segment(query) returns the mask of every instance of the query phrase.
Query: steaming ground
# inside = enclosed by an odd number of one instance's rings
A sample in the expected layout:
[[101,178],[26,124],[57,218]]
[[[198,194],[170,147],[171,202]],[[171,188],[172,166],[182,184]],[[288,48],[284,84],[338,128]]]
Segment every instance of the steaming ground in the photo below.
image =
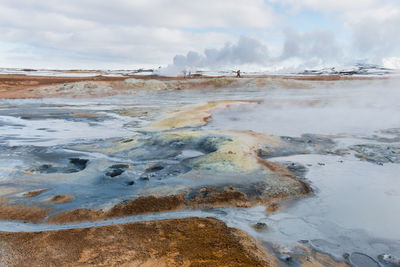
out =
[[396,81],[370,81],[366,82],[350,82],[326,86],[322,83],[316,88],[304,90],[294,89],[281,90],[276,88],[265,93],[265,99],[261,106],[233,107],[215,112],[211,123],[207,126],[211,129],[223,129],[252,130],[258,132],[265,132],[278,135],[297,136],[306,133],[332,135],[356,135],[360,136],[376,134],[380,130],[399,127],[399,120],[395,114],[399,114],[400,106],[397,101],[400,96],[400,92]]
[[[105,83],[97,81],[61,84],[35,88],[32,94],[51,95],[58,98],[18,99],[1,99],[0,104],[0,183],[2,196],[10,206],[2,205],[0,231],[44,231],[110,225],[148,220],[211,216],[223,221],[229,226],[242,229],[272,249],[283,265],[300,264],[304,250],[299,251],[299,246],[329,254],[337,260],[344,260],[357,266],[375,266],[378,261],[390,267],[389,260],[382,261],[384,253],[395,259],[400,256],[399,208],[400,128],[399,82],[398,78],[362,79],[327,79],[254,77],[242,79],[225,78],[174,80],[150,80],[132,79]],[[297,188],[293,181],[310,183],[314,194],[298,194],[283,201],[274,197],[272,202],[250,202],[255,193],[260,198],[266,176],[270,187],[290,192]],[[149,195],[160,197],[147,215],[137,210],[128,214],[124,212],[130,200]],[[182,188],[192,189],[184,207],[176,211],[182,203],[180,198],[166,199],[165,194],[182,194]],[[91,209],[83,221],[77,215],[82,207]],[[299,180],[290,180],[282,170],[287,170]],[[200,195],[207,201],[207,205],[199,205]],[[188,206],[187,202],[195,200],[198,206]],[[25,212],[23,217],[15,212],[18,208]],[[227,195],[214,195],[220,189]],[[55,225],[48,222],[63,222],[67,224]],[[260,162],[267,164],[268,168],[260,167]],[[24,206],[33,208],[25,211]],[[207,197],[214,197],[212,203]]]

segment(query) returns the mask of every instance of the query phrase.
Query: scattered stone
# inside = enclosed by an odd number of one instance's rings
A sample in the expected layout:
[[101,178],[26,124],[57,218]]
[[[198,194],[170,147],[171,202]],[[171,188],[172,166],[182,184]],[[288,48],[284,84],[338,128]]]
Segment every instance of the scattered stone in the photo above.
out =
[[285,262],[288,263],[293,261],[293,257],[291,255],[284,253],[280,254],[278,256],[280,260]]
[[390,264],[394,267],[400,267],[400,258],[397,257],[389,254],[382,254],[378,256],[378,258],[381,262],[386,264]]
[[262,230],[266,229],[268,226],[266,223],[259,222],[257,223],[252,225],[253,228],[259,231]]
[[378,165],[382,165],[385,163],[400,163],[400,145],[393,144],[389,145],[375,144],[363,144],[359,145],[355,145],[350,147],[350,149],[356,152],[355,156],[361,160],[364,160]]
[[125,183],[129,186],[133,185],[136,183],[133,181],[128,181]]
[[149,181],[149,177],[147,176],[141,176],[139,179],[139,180],[144,181]]

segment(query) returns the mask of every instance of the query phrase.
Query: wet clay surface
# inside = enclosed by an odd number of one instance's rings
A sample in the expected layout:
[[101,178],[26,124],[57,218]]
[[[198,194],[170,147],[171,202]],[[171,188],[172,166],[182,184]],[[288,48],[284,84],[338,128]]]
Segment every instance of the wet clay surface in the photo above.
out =
[[[390,176],[399,161],[399,132],[393,119],[373,127],[386,131],[370,133],[342,132],[340,123],[345,119],[336,119],[337,107],[357,104],[347,93],[354,89],[358,100],[370,78],[316,77],[251,77],[240,79],[228,77],[190,79],[142,77],[110,77],[64,78],[8,76],[0,78],[0,126],[3,134],[0,138],[0,195],[4,200],[0,205],[0,226],[7,231],[13,231],[13,226],[22,231],[49,231],[41,232],[0,234],[1,258],[5,265],[53,265],[234,266],[343,266],[342,257],[346,251],[351,262],[363,262],[382,253],[396,253],[396,246],[384,241],[372,248],[365,247],[372,244],[364,235],[357,232],[344,233],[341,228],[322,221],[335,208],[321,209],[325,214],[318,213],[319,209],[306,207],[297,214],[294,203],[305,203],[321,196],[321,205],[328,198],[322,194],[332,188],[316,187],[307,177],[334,179],[352,174],[354,179],[383,168],[379,175],[395,185]],[[255,243],[240,232],[212,219],[196,219],[191,216],[212,216],[247,232],[268,245],[281,244],[282,248],[274,250],[276,256],[266,257]],[[332,255],[338,262],[333,261],[328,255],[309,250],[299,251],[291,246],[300,240],[307,241],[311,247]],[[337,229],[349,243],[331,241],[325,234],[333,233],[338,238]],[[383,202],[399,195],[394,186],[389,191],[385,188]],[[307,124],[300,121],[321,113],[314,122]],[[329,221],[351,217],[339,212]],[[362,126],[362,120],[358,119],[344,126]],[[339,134],[324,132],[327,125],[338,130]],[[382,78],[370,82],[380,86],[386,81]],[[359,244],[363,254],[357,253],[353,244]],[[146,222],[151,220],[188,217],[189,218]],[[350,179],[346,188],[354,194]],[[356,173],[367,168],[372,168],[363,175]],[[341,170],[345,173],[336,177],[332,174]],[[344,169],[349,161],[355,168]],[[16,97],[44,99],[4,99]],[[330,170],[318,176],[314,172]],[[340,89],[345,83],[350,89]],[[271,134],[271,130],[278,129],[278,133]],[[306,217],[315,211],[316,216]],[[38,249],[36,244],[46,244]]]

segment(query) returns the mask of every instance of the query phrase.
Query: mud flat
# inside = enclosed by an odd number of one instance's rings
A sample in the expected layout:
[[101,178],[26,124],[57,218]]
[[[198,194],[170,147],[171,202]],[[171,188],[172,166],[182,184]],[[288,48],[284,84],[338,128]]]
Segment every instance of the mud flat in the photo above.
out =
[[[357,266],[376,266],[378,261],[385,264],[396,259],[400,244],[392,238],[398,236],[396,199],[399,195],[396,188],[399,158],[399,120],[391,115],[398,113],[396,79],[329,76],[325,77],[282,76],[194,78],[189,79],[134,76],[69,78],[9,76],[0,78],[0,131],[0,230],[13,232],[0,234],[2,265],[49,265],[239,266],[342,266],[348,263]],[[387,209],[394,212],[388,220],[381,221]],[[375,204],[368,201],[370,195],[379,196]],[[353,207],[351,213],[361,216],[348,216],[349,207]],[[364,209],[363,202],[374,208]],[[378,116],[389,119],[370,120]],[[36,244],[46,244],[38,250]],[[374,182],[373,191],[368,185]],[[380,94],[384,87],[386,95]]]

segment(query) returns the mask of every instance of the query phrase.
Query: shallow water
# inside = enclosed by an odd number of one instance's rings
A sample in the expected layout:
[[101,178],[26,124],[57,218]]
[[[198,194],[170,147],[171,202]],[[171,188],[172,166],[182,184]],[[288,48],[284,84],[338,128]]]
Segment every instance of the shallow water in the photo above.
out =
[[398,174],[400,170],[400,164],[386,164],[382,166],[360,161],[351,155],[344,157],[332,156],[303,155],[281,158],[275,158],[276,161],[287,160],[301,163],[308,166],[309,170],[306,176],[316,190],[315,195],[297,202],[285,210],[269,217],[267,221],[272,221],[273,236],[278,240],[285,237],[292,241],[299,240],[310,240],[318,248],[339,257],[345,253],[360,251],[373,256],[390,251],[396,255],[400,254],[400,229],[397,223],[400,219],[400,180]]
[[[350,147],[356,144],[376,144],[384,146],[400,144],[398,131],[381,132],[388,129],[400,128],[399,87],[392,83],[378,83],[379,86],[359,85],[353,87],[340,83],[333,86],[322,85],[309,89],[250,88],[211,90],[139,92],[129,97],[113,97],[97,99],[52,99],[0,100],[0,180],[1,184],[28,185],[41,185],[44,180],[55,193],[79,192],[83,196],[70,203],[63,204],[63,210],[79,207],[106,207],[135,196],[135,190],[125,185],[131,177],[140,177],[142,165],[155,162],[131,160],[122,154],[111,155],[103,153],[76,149],[75,145],[90,144],[103,145],[118,139],[141,134],[141,128],[168,110],[178,109],[188,104],[196,104],[212,100],[253,99],[264,99],[263,103],[258,105],[240,105],[213,112],[213,119],[208,125],[195,130],[250,130],[282,136],[300,136],[306,133],[329,135],[337,143],[335,148],[345,149],[348,154],[338,155],[295,155],[270,159],[279,162],[297,162],[307,167],[306,178],[315,190],[315,195],[288,203],[282,210],[272,214],[267,214],[264,207],[255,207],[248,209],[213,209],[201,211],[184,211],[136,216],[101,222],[73,224],[61,226],[22,224],[13,222],[0,222],[0,231],[36,231],[102,225],[136,221],[194,216],[212,216],[224,221],[230,226],[241,228],[259,239],[277,247],[293,249],[299,240],[340,260],[344,253],[360,252],[365,253],[376,259],[379,254],[386,253],[400,256],[400,175],[400,164],[375,161],[361,161]],[[87,169],[76,173],[37,173],[27,182],[21,175],[24,171],[49,162],[61,170],[71,167],[67,160],[73,156],[90,160]],[[172,166],[178,166],[184,159],[203,155],[204,151],[185,149],[162,159]],[[120,180],[111,180],[104,176],[109,165],[122,162],[138,166],[122,174]],[[166,180],[146,182],[136,179],[137,188],[147,187],[150,192],[174,182],[177,178],[173,176]],[[258,232],[251,226],[262,221],[268,225],[267,229]],[[121,112],[127,109],[133,109],[139,114],[127,116]],[[97,114],[92,116],[73,117],[74,113]],[[186,183],[202,185],[197,179],[187,179]],[[45,192],[41,197],[48,197]]]

